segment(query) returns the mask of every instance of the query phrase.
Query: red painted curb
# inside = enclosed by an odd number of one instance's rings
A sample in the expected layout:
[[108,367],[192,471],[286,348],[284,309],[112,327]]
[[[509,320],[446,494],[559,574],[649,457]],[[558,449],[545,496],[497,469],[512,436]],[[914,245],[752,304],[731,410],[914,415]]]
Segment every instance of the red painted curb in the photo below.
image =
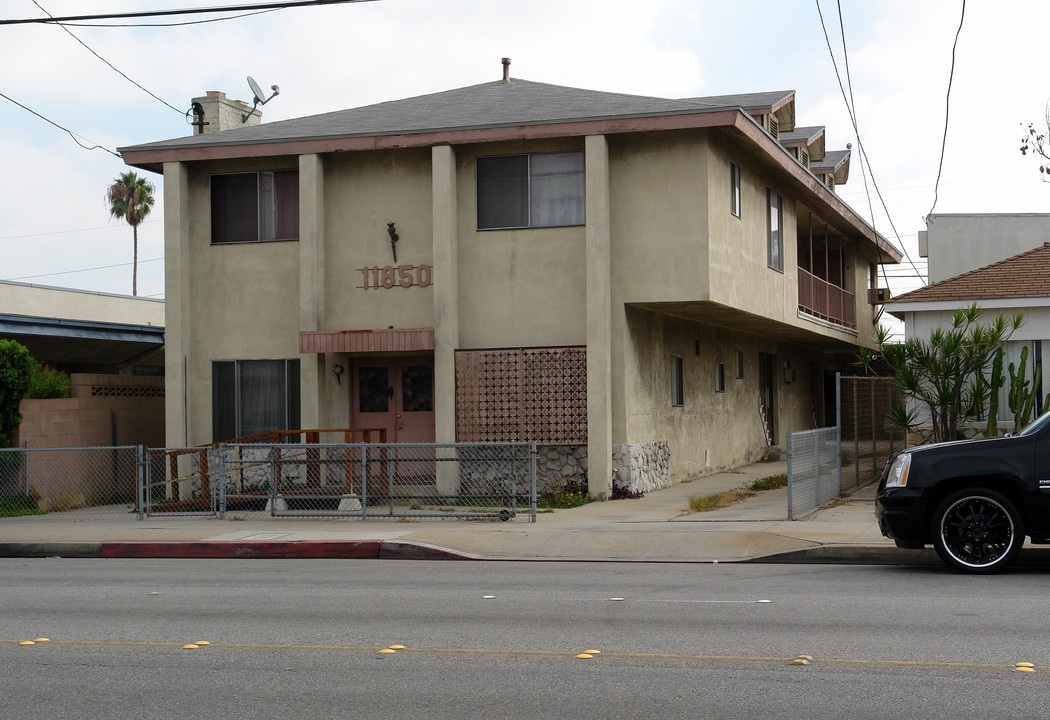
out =
[[282,542],[252,541],[167,541],[163,542],[141,541],[109,542],[102,543],[99,556],[105,558],[258,558],[267,559],[288,558],[311,559],[377,559],[380,554],[381,540],[365,540],[361,541],[286,541]]

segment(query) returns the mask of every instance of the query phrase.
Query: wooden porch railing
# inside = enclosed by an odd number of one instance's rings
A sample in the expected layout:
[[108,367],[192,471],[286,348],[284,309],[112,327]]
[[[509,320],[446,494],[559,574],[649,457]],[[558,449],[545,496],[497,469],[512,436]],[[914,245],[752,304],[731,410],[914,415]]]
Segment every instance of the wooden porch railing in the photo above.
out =
[[798,272],[798,308],[808,314],[835,324],[852,329],[856,329],[855,295],[799,267]]
[[[201,498],[210,497],[210,478],[208,456],[208,451],[224,444],[276,444],[295,440],[309,444],[319,444],[322,434],[342,435],[344,443],[353,443],[358,438],[357,442],[386,444],[386,428],[340,428],[336,429],[303,429],[263,432],[188,449],[169,450],[164,454],[169,464],[169,478],[179,478],[178,461],[180,457],[197,454],[198,470],[201,486]],[[319,470],[316,462],[308,465],[308,480],[319,484]],[[319,456],[313,451],[308,459],[317,460]]]

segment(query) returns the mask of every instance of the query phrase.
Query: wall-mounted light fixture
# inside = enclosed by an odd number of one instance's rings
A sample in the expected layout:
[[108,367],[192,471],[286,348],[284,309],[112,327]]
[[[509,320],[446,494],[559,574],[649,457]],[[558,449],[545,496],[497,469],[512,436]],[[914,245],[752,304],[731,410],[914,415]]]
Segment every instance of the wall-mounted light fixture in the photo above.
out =
[[337,378],[337,382],[341,385],[341,376],[345,370],[342,365],[337,364],[332,367],[332,371]]

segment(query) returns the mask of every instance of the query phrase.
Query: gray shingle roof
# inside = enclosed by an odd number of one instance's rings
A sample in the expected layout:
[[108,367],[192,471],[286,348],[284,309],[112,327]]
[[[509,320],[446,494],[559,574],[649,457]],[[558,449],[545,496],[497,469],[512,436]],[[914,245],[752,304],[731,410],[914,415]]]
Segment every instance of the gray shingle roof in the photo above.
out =
[[133,149],[183,148],[343,137],[410,134],[426,132],[588,120],[592,119],[707,112],[764,103],[792,96],[794,91],[676,100],[579,89],[516,79],[508,83],[498,81],[366,106],[259,125],[138,145]]
[[850,158],[851,150],[830,150],[825,153],[823,160],[816,162],[812,162],[810,169],[814,174],[821,173],[832,173],[837,171]]
[[811,126],[807,127],[796,127],[793,131],[779,133],[778,139],[781,144],[788,147],[796,145],[804,145],[812,143],[820,136],[824,134],[825,130],[824,126]]

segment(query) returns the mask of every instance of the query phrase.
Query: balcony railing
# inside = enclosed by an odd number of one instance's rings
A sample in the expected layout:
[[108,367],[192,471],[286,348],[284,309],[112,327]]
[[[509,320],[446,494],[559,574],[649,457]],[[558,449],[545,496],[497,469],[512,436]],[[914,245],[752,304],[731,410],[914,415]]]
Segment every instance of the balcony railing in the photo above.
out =
[[801,311],[834,324],[852,329],[856,329],[855,295],[816,276],[803,269],[798,268],[798,304]]

